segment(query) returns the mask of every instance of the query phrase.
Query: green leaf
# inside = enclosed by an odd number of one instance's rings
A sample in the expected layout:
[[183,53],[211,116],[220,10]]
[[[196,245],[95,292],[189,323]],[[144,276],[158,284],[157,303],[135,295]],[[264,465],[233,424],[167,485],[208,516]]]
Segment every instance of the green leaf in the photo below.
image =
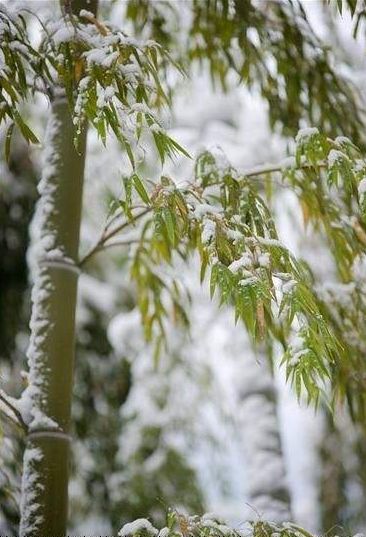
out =
[[14,128],[14,123],[11,123],[7,131],[6,137],[5,140],[5,158],[6,162],[9,162],[10,152],[11,141]]
[[35,134],[32,131],[26,124],[21,117],[19,113],[15,110],[13,113],[14,119],[16,123],[20,129],[23,136],[29,144],[29,142],[31,142],[39,145],[39,141]]
[[136,173],[131,176],[131,178],[137,192],[142,200],[148,205],[150,205],[150,200],[149,195],[143,183],[137,174]]
[[125,201],[121,200],[120,199],[120,204],[122,209],[126,215],[127,219],[132,221],[133,217],[131,210],[132,194],[132,185],[131,178],[126,176],[123,176],[123,182],[125,191],[125,195],[126,197]]
[[192,158],[190,154],[177,142],[172,138],[170,137],[166,137],[170,139],[169,140],[171,144],[177,151],[185,156],[190,159]]
[[208,263],[208,255],[206,250],[203,250],[201,255],[201,259],[200,278],[200,283],[202,284],[204,280]]
[[157,338],[154,346],[153,359],[154,368],[157,369],[159,364],[162,346],[163,342],[164,344],[164,339],[162,334],[160,334]]
[[163,208],[162,212],[162,216],[167,232],[170,243],[173,245],[175,244],[175,232],[174,219],[171,211],[167,208]]
[[211,300],[213,297],[215,292],[216,286],[218,282],[219,270],[219,266],[218,264],[214,264],[211,269],[210,286],[210,292]]
[[0,87],[6,91],[10,97],[13,102],[17,102],[18,101],[18,97],[16,91],[5,77],[0,77]]

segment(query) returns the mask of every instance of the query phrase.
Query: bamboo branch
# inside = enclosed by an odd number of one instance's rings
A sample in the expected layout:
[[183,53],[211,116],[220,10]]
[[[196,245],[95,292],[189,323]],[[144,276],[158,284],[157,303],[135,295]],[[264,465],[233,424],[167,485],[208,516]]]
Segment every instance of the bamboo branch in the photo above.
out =
[[[0,401],[11,411],[14,416],[16,420],[15,424],[16,423],[26,432],[28,431],[28,427],[24,421],[22,416],[19,410],[14,406],[13,405],[4,394],[4,393],[1,389],[0,394]],[[11,419],[10,415],[8,417]],[[5,412],[4,413],[7,415]]]
[[[284,165],[280,163],[278,164],[270,164],[262,165],[248,169],[249,170],[244,170],[243,175],[247,178],[254,177],[267,174],[292,170],[299,170],[316,167],[312,164],[306,163],[301,164],[298,166]],[[326,167],[326,161],[321,161],[317,163],[318,167],[322,168]]]
[[150,241],[145,240],[141,241],[140,239],[133,239],[131,240],[120,240],[112,242],[107,244],[103,244],[98,250],[98,252],[114,247],[123,246],[129,246],[133,244],[137,244],[149,242]]
[[[107,231],[109,224],[105,227],[99,239],[96,243],[79,262],[79,267],[83,267],[94,255],[100,251],[105,249],[106,242],[127,227],[141,218],[147,214],[152,210],[150,206],[139,213],[130,221],[125,221],[108,232]],[[124,241],[127,243],[132,241]]]
[[[107,232],[110,226],[121,216],[120,214],[116,215],[106,224],[100,237],[95,244],[79,262],[79,267],[83,267],[95,254],[111,246],[124,245],[128,245],[137,241],[120,241],[106,246],[107,241],[134,222],[151,211],[151,207],[148,208],[145,208],[130,221],[126,221]],[[283,166],[285,165],[280,163],[278,164],[267,164],[251,168],[243,171],[243,175],[247,178],[257,177],[263,175],[290,170],[297,170],[313,168],[314,164],[304,163],[299,166]],[[326,166],[326,161],[321,161],[316,165],[321,168]],[[132,209],[143,208],[143,206],[137,206]]]

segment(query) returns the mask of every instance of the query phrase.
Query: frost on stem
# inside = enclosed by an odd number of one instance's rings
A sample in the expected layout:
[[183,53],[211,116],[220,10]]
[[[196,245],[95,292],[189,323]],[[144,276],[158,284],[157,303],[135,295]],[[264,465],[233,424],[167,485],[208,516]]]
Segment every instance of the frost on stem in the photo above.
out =
[[49,318],[48,305],[49,299],[54,289],[47,265],[49,262],[72,263],[64,254],[63,248],[57,242],[57,238],[53,229],[52,218],[57,212],[57,171],[60,157],[57,145],[57,135],[60,123],[55,114],[51,111],[45,136],[46,144],[44,148],[42,176],[38,186],[40,196],[32,228],[40,231],[38,236],[34,236],[30,262],[33,264],[34,284],[32,291],[32,314],[30,323],[31,335],[27,353],[29,368],[29,384],[22,396],[23,415],[30,430],[43,429],[59,429],[58,424],[52,419],[44,414],[41,408],[42,393],[46,386],[46,358],[43,347],[49,330],[53,328]]
[[23,463],[23,468],[21,492],[21,509],[22,515],[21,524],[19,530],[21,535],[35,535],[39,526],[42,521],[42,517],[40,513],[41,505],[36,500],[39,491],[43,486],[40,481],[40,476],[36,468],[37,464],[41,462],[43,457],[41,450],[39,448],[35,448],[29,445],[25,452]]
[[[45,393],[48,387],[47,342],[50,332],[54,328],[49,314],[49,302],[54,289],[48,264],[56,262],[61,263],[71,263],[64,255],[62,247],[58,244],[56,234],[53,230],[53,218],[57,211],[57,173],[60,157],[58,147],[58,137],[59,121],[51,110],[45,136],[46,144],[44,149],[42,177],[38,186],[40,197],[33,223],[33,230],[40,230],[39,234],[34,233],[30,257],[34,278],[34,283],[32,291],[32,312],[30,324],[31,334],[27,355],[29,368],[28,385],[21,397],[19,404],[24,421],[28,424],[29,432],[44,430],[60,430],[59,426],[44,410],[46,398]],[[44,486],[42,482],[43,477],[38,473],[37,468],[43,459],[43,452],[29,440],[24,454],[23,465],[20,535],[35,535],[43,521],[42,514],[42,507],[37,500]]]
[[[29,384],[22,397],[26,400],[29,417],[29,431],[27,452],[34,446],[41,450],[43,457],[42,463],[36,463],[44,489],[37,489],[34,501],[40,504],[43,519],[38,528],[38,535],[64,534],[65,530],[67,507],[67,486],[71,397],[74,350],[75,310],[78,268],[76,264],[78,251],[84,160],[84,138],[79,155],[76,151],[72,139],[72,123],[66,100],[60,95],[52,103],[45,139],[42,177],[38,187],[40,198],[33,223],[33,246],[30,257],[34,270],[34,285],[32,293],[31,337],[27,355],[29,367]],[[35,535],[24,530],[22,537]],[[54,490],[57,490],[57,502],[54,501]],[[24,502],[25,511],[29,510],[29,504]]]

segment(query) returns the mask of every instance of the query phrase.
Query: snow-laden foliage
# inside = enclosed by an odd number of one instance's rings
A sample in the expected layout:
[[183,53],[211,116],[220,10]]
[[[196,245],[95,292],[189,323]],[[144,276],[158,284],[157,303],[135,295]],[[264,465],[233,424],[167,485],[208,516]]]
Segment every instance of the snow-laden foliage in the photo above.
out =
[[[125,194],[115,206],[122,209],[126,220],[106,232],[94,251],[109,245],[108,240],[140,218],[144,226],[132,239],[124,238],[120,244],[133,244],[131,274],[137,285],[140,310],[143,316],[146,339],[156,339],[156,359],[167,340],[165,322],[172,304],[173,317],[187,323],[186,313],[181,303],[182,290],[176,279],[167,278],[160,268],[163,262],[172,262],[177,253],[186,259],[191,251],[198,250],[201,257],[201,277],[209,268],[212,295],[219,288],[222,302],[234,307],[237,318],[243,320],[254,340],[274,336],[287,348],[284,361],[299,395],[305,386],[310,399],[317,401],[324,383],[336,379],[354,337],[338,326],[343,323],[344,315],[335,316],[313,285],[311,272],[292,255],[278,239],[271,213],[250,179],[264,173],[279,173],[282,166],[260,172],[237,174],[230,165],[210,153],[204,153],[198,161],[195,181],[180,189],[170,178],[162,177],[159,185],[149,190],[140,172],[124,178]],[[151,109],[168,103],[167,90],[161,90],[159,77],[169,57],[163,54],[155,59],[160,46],[154,43],[138,45],[85,11],[78,18],[68,15],[47,27],[40,51],[31,52],[26,38],[5,12],[5,77],[14,73],[19,95],[6,91],[2,109],[12,122],[5,147],[8,154],[14,122],[18,126],[27,140],[36,141],[17,110],[17,100],[27,96],[28,86],[39,85],[52,99],[59,90],[51,91],[49,83],[65,88],[74,117],[76,144],[87,119],[95,126],[104,143],[108,130],[113,131],[126,150],[133,167],[140,157],[133,146],[139,139],[144,123],[151,131],[162,161],[166,156],[185,151],[163,132]],[[299,179],[284,171],[282,176],[298,192],[312,183],[314,173],[327,192],[338,192],[340,178],[350,199],[336,196],[336,210],[332,210],[333,199],[321,196],[320,216],[311,213],[305,200],[302,204],[305,222],[326,223],[325,230],[331,244],[340,238],[333,229],[342,218],[339,208],[350,214],[349,239],[353,242],[349,252],[341,236],[341,255],[337,249],[335,256],[345,294],[353,287],[348,275],[353,273],[356,254],[363,255],[364,222],[358,215],[365,191],[362,162],[360,168],[356,150],[345,138],[331,142],[312,128],[299,134],[296,167],[311,174],[304,182],[306,186],[294,184]],[[221,20],[238,22],[238,3],[219,2],[202,12],[200,2],[193,2],[199,37],[208,43],[207,51],[203,46],[205,58],[213,51],[212,73],[224,82],[229,71],[216,56],[216,44],[212,37],[221,25]],[[266,73],[259,87],[275,111],[286,87],[289,95],[307,95],[309,88],[320,88],[313,80],[305,87],[291,84],[281,68],[289,62],[286,44],[280,39],[278,71],[274,80]],[[331,122],[338,109],[345,113],[347,99],[353,105],[352,89],[342,85],[339,108],[331,104],[328,86],[311,118],[321,122],[328,131],[338,127]],[[30,67],[30,80],[24,84],[23,66],[10,51],[36,55],[35,70],[31,61],[24,63]],[[322,71],[320,63],[312,62],[311,69],[339,88],[328,67]],[[285,20],[282,33],[291,41],[297,37],[286,24],[286,10],[281,9],[274,15]],[[359,126],[357,113],[347,115],[346,134]],[[343,372],[335,387],[341,392],[347,389],[348,377]],[[228,66],[238,71],[231,49],[223,39],[227,52]],[[273,60],[272,56],[254,64],[259,73]],[[248,73],[240,73],[251,85],[252,65],[247,65]],[[276,87],[273,107],[271,88],[278,78],[282,82]],[[248,48],[236,34],[235,27],[228,27],[244,49]],[[36,63],[45,53],[50,64]],[[110,218],[114,225],[121,216],[118,212]],[[286,113],[272,119],[273,124],[284,119]],[[267,42],[264,35],[259,32],[261,46]],[[252,4],[247,2],[248,15],[252,14]],[[293,109],[294,122],[300,119]],[[332,114],[323,116],[323,108]],[[251,45],[258,38],[250,36]],[[270,41],[270,48],[275,49],[275,42]],[[138,196],[139,206],[132,204]],[[23,38],[26,48],[19,46]],[[146,522],[143,528],[152,530]]]
[[123,526],[118,533],[119,537],[245,537],[313,537],[306,530],[290,522],[285,522],[278,524],[259,520],[248,523],[244,527],[236,528],[232,527],[222,520],[211,513],[204,514],[203,516],[189,516],[170,509],[167,514],[166,526],[160,529],[155,528],[147,519],[138,519]]
[[[19,107],[28,97],[30,91],[40,90],[52,99],[62,88],[66,93],[72,111],[75,128],[75,142],[77,146],[80,136],[84,130],[86,120],[94,127],[105,145],[108,131],[112,131],[127,152],[131,165],[135,167],[137,144],[143,131],[150,131],[161,160],[179,153],[186,154],[185,150],[166,133],[153,110],[170,104],[169,88],[165,82],[168,65],[180,69],[162,46],[154,41],[139,42],[126,36],[124,32],[99,21],[88,11],[82,10],[79,17],[65,13],[61,18],[42,23],[44,34],[39,49],[33,48],[22,13],[14,14],[1,7],[1,49],[3,60],[0,66],[2,88],[0,121],[10,122],[6,142],[6,154],[8,155],[14,123],[18,126],[27,141],[38,142],[37,138],[23,120]],[[144,158],[142,153],[137,160]]]
[[[83,130],[85,117],[94,126],[105,144],[108,130],[112,130],[127,151],[132,164],[136,161],[135,145],[143,128],[151,131],[161,159],[173,154],[184,152],[183,148],[167,135],[152,109],[170,103],[170,90],[166,82],[171,68],[181,70],[166,49],[173,50],[173,57],[187,69],[198,63],[208,63],[212,79],[226,88],[231,85],[231,76],[234,72],[253,90],[258,89],[268,103],[272,126],[281,125],[286,134],[294,134],[306,116],[309,122],[318,124],[328,133],[345,133],[358,143],[362,142],[362,109],[356,89],[349,81],[334,70],[332,56],[316,36],[301,5],[284,2],[271,2],[265,9],[260,3],[223,1],[206,3],[201,0],[194,0],[177,9],[175,3],[168,0],[132,0],[126,6],[126,15],[143,39],[138,42],[113,25],[101,21],[87,10],[82,10],[79,18],[66,12],[60,20],[42,21],[44,36],[38,49],[32,44],[24,17],[29,15],[26,10],[15,14],[1,6],[1,79],[2,85],[0,122],[10,120],[6,148],[7,155],[14,125],[18,126],[27,141],[38,142],[37,137],[25,122],[20,111],[21,104],[32,93],[39,90],[52,98],[54,82],[65,89],[74,115],[76,135]],[[288,42],[297,43],[294,48],[287,47]],[[297,68],[291,69],[294,61]]]
[[[356,284],[347,287],[357,262],[362,258],[365,244],[363,179],[365,174],[365,164],[357,148],[346,138],[329,139],[316,129],[303,129],[297,136],[296,156],[274,166],[267,166],[238,174],[221,155],[205,152],[197,158],[194,180],[180,188],[166,175],[149,191],[137,173],[124,178],[125,194],[115,206],[114,224],[86,257],[84,262],[96,251],[108,246],[108,242],[122,230],[141,219],[140,233],[120,245],[134,244],[131,254],[131,275],[137,286],[138,300],[147,339],[156,338],[158,351],[165,340],[164,317],[171,315],[187,324],[187,316],[180,300],[183,291],[176,278],[164,278],[160,268],[163,262],[171,263],[176,253],[185,258],[194,250],[198,250],[201,260],[201,280],[209,267],[211,296],[218,288],[221,302],[234,306],[236,318],[242,320],[255,340],[262,339],[269,335],[276,338],[286,349],[283,362],[299,396],[305,388],[309,400],[316,403],[329,380],[333,380],[334,398],[343,397],[350,387],[349,382],[357,387],[356,366],[360,366],[356,356],[351,359],[355,367],[348,378],[343,369],[349,366],[350,341],[345,331],[334,323],[335,309],[328,306],[314,287],[312,274],[306,264],[295,258],[278,237],[272,214],[259,193],[257,177],[279,173],[288,187],[294,188],[299,198],[306,223],[310,222],[326,234],[340,276],[345,282],[344,290],[357,290]],[[347,396],[354,412],[363,412],[363,391],[359,387]],[[363,314],[358,307],[357,315]]]
[[[237,78],[252,90],[259,92],[268,104],[271,125],[280,127],[286,135],[294,135],[305,119],[311,124],[315,124],[331,135],[345,133],[358,143],[365,140],[362,133],[363,113],[359,105],[360,96],[352,83],[335,69],[332,52],[320,41],[308,20],[307,14],[301,2],[257,2],[250,0],[220,0],[216,1],[194,0],[184,3],[184,9],[173,0],[129,0],[126,14],[133,23],[137,32],[148,38],[154,38],[175,52],[175,57],[188,69],[198,63],[202,66],[208,67],[213,83],[228,88]],[[364,15],[361,1],[358,11],[360,22]],[[347,2],[354,13],[356,1],[351,0]]]

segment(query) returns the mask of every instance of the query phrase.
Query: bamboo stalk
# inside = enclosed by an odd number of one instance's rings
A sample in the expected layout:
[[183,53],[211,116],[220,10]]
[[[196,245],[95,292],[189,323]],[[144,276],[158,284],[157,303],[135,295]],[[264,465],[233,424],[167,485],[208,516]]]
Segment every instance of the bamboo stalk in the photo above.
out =
[[[37,220],[40,230],[35,281],[32,298],[31,339],[28,351],[29,371],[29,383],[26,396],[30,400],[31,418],[24,457],[22,484],[20,537],[62,537],[66,536],[68,505],[68,482],[74,358],[75,317],[78,274],[78,256],[86,141],[86,128],[80,142],[78,155],[73,144],[73,128],[70,111],[65,96],[58,90],[51,107],[45,139],[46,143],[42,176],[39,187],[40,199],[37,211]],[[96,1],[78,0],[66,2],[61,0],[63,10],[71,10],[76,13],[81,9],[96,10]]]

